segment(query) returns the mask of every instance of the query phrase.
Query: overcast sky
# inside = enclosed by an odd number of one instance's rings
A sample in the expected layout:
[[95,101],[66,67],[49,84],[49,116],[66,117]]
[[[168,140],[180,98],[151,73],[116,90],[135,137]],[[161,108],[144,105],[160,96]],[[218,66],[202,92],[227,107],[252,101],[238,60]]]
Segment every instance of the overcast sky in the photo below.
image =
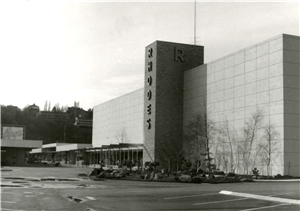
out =
[[[26,0],[17,2],[1,1],[0,6],[0,105],[13,105],[23,108],[27,105],[35,103],[43,110],[45,101],[51,101],[52,106],[58,103],[62,106],[73,106],[74,101],[79,101],[82,108],[87,109],[112,99],[143,87],[144,83],[144,47],[157,40],[194,44],[194,1],[174,2],[166,2],[162,1],[152,2],[77,2],[45,1],[39,2]],[[285,2],[206,2],[196,1],[197,44],[204,46],[205,63],[283,33],[299,35],[299,1]]]

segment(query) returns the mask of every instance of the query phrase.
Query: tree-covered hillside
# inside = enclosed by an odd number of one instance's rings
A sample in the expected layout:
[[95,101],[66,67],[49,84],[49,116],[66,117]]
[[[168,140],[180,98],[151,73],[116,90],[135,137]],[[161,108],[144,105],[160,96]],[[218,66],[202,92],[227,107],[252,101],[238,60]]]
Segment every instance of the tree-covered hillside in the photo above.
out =
[[[43,144],[60,142],[71,143],[92,143],[92,127],[82,127],[74,125],[75,119],[79,114],[78,113],[74,115],[74,110],[80,110],[85,112],[85,118],[92,119],[92,110],[86,111],[82,109],[71,107],[69,107],[65,113],[70,117],[64,122],[52,120],[46,118],[39,112],[32,112],[28,106],[21,110],[20,108],[13,106],[5,106],[1,105],[1,125],[21,125],[25,126],[25,139],[30,140],[43,140]],[[58,111],[52,110],[52,112],[61,112],[63,111]]]

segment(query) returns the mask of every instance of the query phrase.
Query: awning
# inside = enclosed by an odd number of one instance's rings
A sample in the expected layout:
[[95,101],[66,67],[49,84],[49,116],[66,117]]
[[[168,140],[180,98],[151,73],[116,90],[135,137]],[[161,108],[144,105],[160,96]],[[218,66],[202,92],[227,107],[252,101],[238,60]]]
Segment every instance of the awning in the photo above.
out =
[[84,149],[88,152],[102,151],[115,150],[120,150],[125,151],[129,149],[130,150],[142,150],[143,148],[143,144],[126,143],[122,143],[118,144],[104,145],[100,146],[102,147],[88,148]]
[[84,149],[92,146],[92,144],[69,144],[67,145],[57,146],[56,149],[57,152],[70,151]]

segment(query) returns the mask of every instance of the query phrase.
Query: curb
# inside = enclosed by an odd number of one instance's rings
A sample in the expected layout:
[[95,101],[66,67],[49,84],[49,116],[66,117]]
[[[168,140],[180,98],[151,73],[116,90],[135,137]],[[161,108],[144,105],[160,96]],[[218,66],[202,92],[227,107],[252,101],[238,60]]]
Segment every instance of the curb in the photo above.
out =
[[1,171],[14,171],[11,169],[1,169]]
[[258,182],[300,182],[300,179],[276,179],[272,180],[264,179],[253,179],[253,181]]
[[40,178],[34,177],[3,177],[3,179],[19,180],[34,181],[82,181],[82,179],[78,178],[65,178],[49,177],[44,177]]

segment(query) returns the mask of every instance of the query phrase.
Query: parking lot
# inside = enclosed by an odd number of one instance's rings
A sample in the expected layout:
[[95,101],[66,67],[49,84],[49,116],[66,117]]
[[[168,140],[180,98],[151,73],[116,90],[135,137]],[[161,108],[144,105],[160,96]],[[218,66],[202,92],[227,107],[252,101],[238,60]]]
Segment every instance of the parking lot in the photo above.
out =
[[[73,211],[86,210],[96,211],[105,210],[298,210],[300,209],[299,202],[300,197],[298,181],[290,182],[263,182],[220,184],[213,184],[171,183],[139,181],[110,180],[96,181],[81,178],[77,176],[80,173],[90,170],[86,168],[62,168],[58,167],[44,168],[37,168],[15,167],[10,171],[2,171],[1,205],[3,210],[20,211],[42,210],[46,211],[51,210]],[[72,178],[69,180],[55,180],[55,178]],[[49,180],[38,180],[38,178],[49,178]]]

